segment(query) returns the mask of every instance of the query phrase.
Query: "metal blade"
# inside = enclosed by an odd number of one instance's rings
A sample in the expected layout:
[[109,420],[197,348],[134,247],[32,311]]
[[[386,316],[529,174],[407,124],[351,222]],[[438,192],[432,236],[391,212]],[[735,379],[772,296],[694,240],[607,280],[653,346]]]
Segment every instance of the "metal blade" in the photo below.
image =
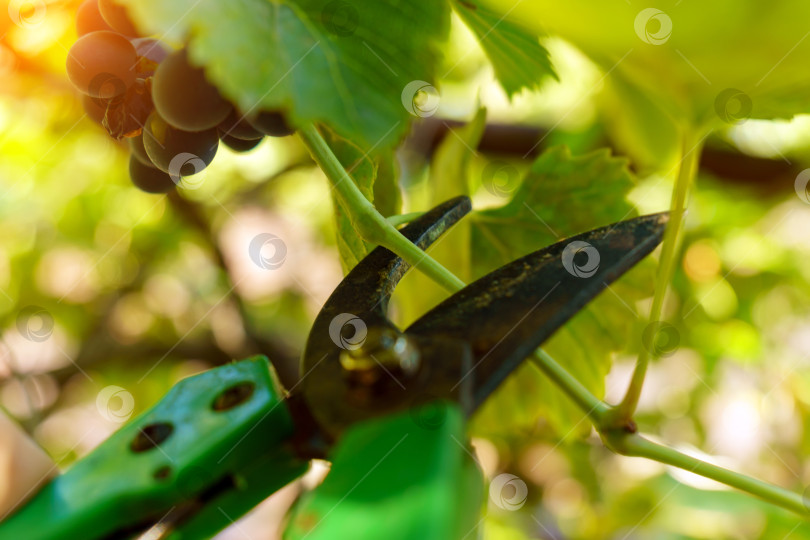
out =
[[[441,398],[458,403],[466,414],[471,414],[506,377],[549,336],[606,287],[653,250],[660,243],[668,216],[661,214],[637,218],[585,233],[538,251],[498,269],[460,291],[423,316],[402,334],[386,315],[389,298],[408,265],[387,249],[377,248],[342,281],[319,314],[310,333],[304,355],[301,384],[303,401],[321,432],[326,435],[327,444],[357,422],[410,408],[417,417],[424,405]],[[465,198],[447,202],[402,231],[423,249],[469,210],[469,201]]]
[[[420,341],[457,339],[470,343],[473,364],[462,372],[456,381],[444,381],[445,397],[455,396],[461,387],[471,385],[472,409],[477,408],[514,369],[549,337],[593,298],[652,251],[662,239],[669,214],[664,213],[639,217],[575,236],[521,258],[488,274],[451,297],[423,316],[406,330],[406,335],[418,336]],[[434,357],[429,362],[456,363],[457,359]],[[439,369],[444,376],[455,370],[445,365]],[[438,380],[429,385],[437,389]]]
[[[387,249],[378,247],[362,260],[340,283],[317,316],[310,332],[302,359],[301,378],[301,391],[307,406],[323,430],[334,434],[361,416],[371,416],[367,413],[357,413],[355,408],[345,402],[347,389],[339,359],[341,352],[351,347],[351,338],[344,344],[342,331],[348,328],[364,333],[366,328],[394,328],[387,316],[388,302],[396,286],[410,266],[403,260]],[[470,211],[471,203],[468,197],[458,197],[440,205],[416,219],[401,230],[402,234],[422,249],[426,248]]]

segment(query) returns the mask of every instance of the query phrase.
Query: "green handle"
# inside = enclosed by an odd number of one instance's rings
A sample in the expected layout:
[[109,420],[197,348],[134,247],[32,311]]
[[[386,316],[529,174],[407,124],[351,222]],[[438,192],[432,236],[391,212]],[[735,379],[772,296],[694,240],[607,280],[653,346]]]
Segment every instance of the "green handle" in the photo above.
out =
[[119,430],[97,448],[43,488],[32,500],[0,525],[0,540],[125,537],[170,516],[175,525],[171,539],[208,538],[230,523],[220,509],[235,519],[304,472],[308,464],[295,458],[283,445],[293,434],[293,424],[280,388],[266,358],[260,356],[214,369],[179,382],[161,401]]
[[457,540],[463,538],[475,538],[484,498],[483,475],[471,456],[466,437],[464,418],[457,404],[441,401],[434,401],[402,413],[360,423],[348,430],[333,451],[331,470],[322,485],[300,499],[285,534],[285,540],[329,540],[349,537],[353,540]]

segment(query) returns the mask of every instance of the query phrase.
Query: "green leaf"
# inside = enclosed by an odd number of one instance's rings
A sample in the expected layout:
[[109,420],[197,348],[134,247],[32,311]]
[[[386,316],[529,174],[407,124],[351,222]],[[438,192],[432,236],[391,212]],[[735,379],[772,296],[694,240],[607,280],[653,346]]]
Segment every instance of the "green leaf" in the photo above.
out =
[[431,164],[429,186],[432,191],[431,200],[436,204],[457,196],[470,194],[469,171],[471,161],[477,154],[476,150],[482,138],[486,125],[487,109],[481,106],[469,123],[458,129],[448,128],[448,133],[440,144],[435,153]]
[[[388,150],[371,157],[350,141],[342,138],[323,128],[322,133],[333,152],[364,196],[372,203],[382,215],[387,216],[400,213],[402,200],[398,179],[398,172],[393,151]],[[374,246],[363,240],[340,204],[336,190],[331,191],[336,223],[337,244],[343,270],[347,272],[357,264]]]
[[[448,132],[437,149],[430,166],[430,177],[428,181],[430,192],[427,205],[431,207],[451,198],[461,195],[469,195],[470,162],[475,155],[486,124],[486,108],[481,108],[467,125]],[[398,307],[403,324],[408,324],[423,314],[446,296],[446,290],[419,272],[410,272],[396,289]],[[428,251],[430,255],[462,280],[468,281],[470,277],[470,230],[467,220],[463,219],[437,241]]]
[[[475,212],[470,219],[474,276],[480,276],[508,262],[572,235],[631,217],[636,213],[625,197],[635,184],[625,160],[612,157],[607,149],[574,157],[566,147],[554,147],[540,156],[508,202],[497,208]],[[633,306],[653,289],[653,265],[648,259],[614,284],[580,312],[543,346],[550,354],[596,395],[604,394],[604,378],[611,366],[611,355],[627,345],[636,319]],[[532,366],[525,365],[511,376],[476,415],[474,429],[479,433],[494,436],[507,436],[511,430],[534,427],[540,418],[545,418],[560,436],[576,433],[587,433],[590,427],[583,415],[545,376]]]
[[525,88],[530,89],[536,88],[547,77],[558,79],[550,60],[548,51],[540,44],[538,36],[507,20],[494,11],[474,0],[454,0],[453,6],[457,14],[477,37],[486,55],[492,64],[498,81],[510,98]]
[[600,96],[600,107],[606,120],[605,124],[616,147],[623,155],[631,156],[636,170],[641,175],[647,172],[654,172],[664,164],[677,163],[681,155],[681,135],[678,124],[660,108],[653,97],[627,81],[622,74],[614,72],[605,83],[605,89]]
[[285,108],[293,125],[300,126],[311,122],[324,123],[341,136],[353,141],[365,150],[393,146],[405,132],[410,114],[406,107],[415,96],[401,96],[411,81],[432,81],[440,43],[449,29],[449,8],[446,2],[431,0],[389,0],[377,2],[358,0],[122,0],[140,28],[180,42],[188,42],[191,60],[205,68],[208,75],[226,97],[244,111]]
[[[727,107],[732,117],[739,109],[739,103],[728,103],[722,92],[735,88],[750,101],[750,110],[744,106],[745,117],[766,119],[791,116],[810,111],[810,72],[806,69],[810,56],[807,21],[810,17],[810,3],[793,0],[775,0],[765,3],[758,0],[715,0],[711,2],[682,2],[678,0],[660,0],[653,9],[637,3],[610,3],[599,0],[572,0],[565,2],[550,0],[478,0],[496,13],[538,35],[557,35],[573,43],[610,73],[618,73],[652,98],[665,113],[688,129],[722,126],[727,120],[722,112]],[[599,24],[583,24],[583,14]],[[625,106],[634,106],[631,100]]]
[[535,162],[520,186],[509,201],[501,207],[476,212],[472,218],[473,235],[472,242],[477,254],[474,260],[474,275],[482,275],[505,263],[569,236],[630,216],[633,207],[624,199],[635,183],[627,168],[627,160],[611,157],[609,149],[599,150],[583,156],[573,157],[567,147],[559,146],[545,151]]
[[377,172],[377,177],[373,186],[373,201],[380,214],[386,217],[400,214],[402,211],[402,195],[399,183],[399,171],[393,151],[389,151],[382,154],[376,158]]
[[[323,136],[336,156],[350,176],[342,181],[354,181],[362,193],[369,201],[374,202],[374,186],[378,171],[378,165],[358,147],[351,142],[335,135],[327,130],[322,130]],[[333,188],[331,191],[336,223],[337,244],[342,266],[345,273],[355,266],[373,247],[361,238],[341,205],[336,193]]]

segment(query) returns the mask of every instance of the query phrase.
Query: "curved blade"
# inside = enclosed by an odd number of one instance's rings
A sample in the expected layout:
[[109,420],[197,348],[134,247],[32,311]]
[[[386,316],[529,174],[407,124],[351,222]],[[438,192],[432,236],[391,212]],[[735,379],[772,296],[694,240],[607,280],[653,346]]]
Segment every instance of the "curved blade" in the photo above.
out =
[[[355,330],[383,326],[393,326],[386,316],[390,297],[399,281],[411,266],[386,248],[378,247],[362,260],[341,282],[327,301],[313,323],[302,359],[301,375],[304,398],[313,414],[324,427],[331,428],[338,424],[329,414],[343,418],[351,415],[340,409],[344,398],[343,375],[339,361],[340,352],[343,348],[341,330],[354,325]],[[407,238],[424,250],[471,210],[471,203],[468,197],[458,197],[441,204],[413,221],[400,231]]]
[[[420,341],[434,338],[463,340],[469,343],[472,353],[471,367],[461,368],[462,374],[454,381],[445,381],[444,387],[449,389],[448,398],[464,386],[469,386],[473,410],[526,358],[561,326],[604,289],[647,255],[661,242],[669,214],[663,213],[639,217],[578,235],[528,255],[490,273],[444,301],[409,327],[405,334],[419,336]],[[424,361],[439,363],[455,362],[452,358],[433,357]],[[441,373],[453,372],[445,366]]]
[[[317,318],[308,340],[303,363],[303,397],[321,429],[333,438],[358,421],[406,409],[418,412],[423,404],[439,398],[458,402],[465,414],[471,414],[512,371],[544,341],[594,297],[653,250],[661,241],[668,218],[666,213],[632,219],[576,236],[533,253],[495,270],[444,301],[413,324],[405,333],[419,352],[421,364],[416,373],[402,380],[390,373],[380,381],[372,395],[355,400],[340,364],[340,352],[351,344],[351,339],[329,334],[337,319],[337,328],[351,326],[358,332],[374,326],[394,327],[386,316],[387,301],[407,266],[390,251],[378,248],[359,264],[335,291]],[[469,200],[463,199],[449,202],[428,214],[407,233],[422,246],[433,240],[468,210]],[[440,224],[432,229],[429,222]]]

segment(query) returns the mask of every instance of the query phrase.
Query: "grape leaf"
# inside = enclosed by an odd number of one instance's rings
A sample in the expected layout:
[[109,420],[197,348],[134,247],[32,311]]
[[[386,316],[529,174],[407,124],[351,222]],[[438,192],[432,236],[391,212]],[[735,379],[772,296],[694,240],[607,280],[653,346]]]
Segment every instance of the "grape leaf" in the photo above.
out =
[[438,43],[446,36],[449,26],[449,7],[446,2],[431,0],[387,0],[383,2],[369,2],[361,0],[175,0],[119,0],[126,6],[139,28],[179,42],[188,42],[191,61],[205,67],[207,74],[220,90],[244,112],[266,109],[286,109],[292,124],[297,127],[310,122],[324,123],[342,137],[353,141],[366,151],[393,146],[406,130],[414,96],[402,96],[412,81],[432,81],[438,53]]
[[373,201],[377,210],[385,217],[396,215],[402,213],[402,195],[399,183],[399,171],[393,151],[388,151],[376,156],[377,174],[373,187]]
[[[322,134],[335,155],[349,174],[351,178],[342,181],[354,181],[361,192],[369,201],[374,202],[374,188],[379,169],[378,164],[358,147],[351,142],[336,135],[328,130],[323,129]],[[344,273],[346,273],[371,251],[372,246],[363,240],[357,232],[341,205],[336,192],[333,188],[331,194],[335,218],[338,250]]]
[[436,204],[457,196],[470,194],[469,175],[470,163],[480,142],[486,127],[487,111],[485,107],[480,107],[469,123],[457,129],[448,126],[448,133],[436,150],[431,164],[429,186],[433,192],[432,199]]
[[[626,196],[635,183],[628,169],[626,160],[612,157],[607,149],[574,158],[566,147],[554,147],[541,154],[509,201],[501,207],[476,212],[470,217],[473,276],[480,276],[515,259],[569,236],[631,217],[636,213],[626,200]],[[652,292],[654,265],[647,259],[604,292],[563,327],[544,345],[545,349],[597,396],[604,393],[604,378],[611,366],[611,355],[626,346],[637,318],[633,311],[635,303]],[[530,429],[542,416],[562,437],[572,433],[587,433],[591,426],[583,420],[583,414],[535,367],[527,363],[514,373],[485,404],[476,416],[473,428],[477,433],[489,436],[507,436],[516,429]]]
[[[538,35],[558,35],[576,46],[600,65],[610,78],[618,76],[624,81],[612,90],[620,92],[619,110],[614,101],[614,120],[624,133],[641,128],[645,132],[668,131],[664,139],[672,139],[672,124],[678,124],[678,131],[701,132],[726,126],[748,118],[787,118],[810,111],[810,39],[807,22],[810,17],[810,3],[796,0],[715,0],[711,2],[682,2],[678,0],[660,0],[651,8],[637,3],[609,2],[598,0],[572,0],[565,2],[549,0],[478,0],[496,13]],[[667,153],[655,147],[661,137],[655,137],[641,153],[642,160],[651,155],[664,158]],[[640,105],[643,109],[624,116],[618,111],[635,109]],[[635,97],[640,94],[648,97],[640,103]],[[652,104],[660,110],[648,115]],[[664,122],[658,122],[662,115],[669,118]],[[647,119],[644,128],[638,121]],[[599,22],[587,25],[587,20]]]
[[486,55],[492,64],[497,79],[510,98],[525,88],[530,89],[537,88],[546,77],[558,78],[551,63],[548,51],[540,44],[538,36],[507,20],[501,15],[473,0],[454,0],[453,6],[457,14],[477,37]]
[[472,242],[477,254],[473,261],[474,275],[482,275],[505,263],[569,236],[631,216],[632,207],[624,198],[635,183],[628,170],[626,160],[612,157],[607,148],[582,156],[573,157],[567,147],[559,146],[550,149],[539,156],[513,197],[503,206],[476,212],[472,218],[473,235]]
[[[426,207],[431,207],[460,195],[469,195],[470,162],[481,139],[486,123],[486,109],[480,108],[468,125],[455,129],[451,129],[438,146],[430,165],[430,175],[426,186],[429,191]],[[402,325],[407,326],[447,296],[447,291],[420,272],[409,272],[395,290],[397,310]],[[462,219],[432,245],[428,251],[433,258],[461,279],[466,281],[470,280],[470,228],[466,219]]]
[[654,98],[626,80],[620,73],[613,72],[606,82],[604,91],[599,96],[606,127],[616,148],[621,154],[631,157],[635,169],[640,175],[660,169],[663,164],[676,163],[681,157],[681,135],[678,124],[659,107]]
[[[326,129],[322,129],[322,134],[336,156],[364,196],[373,203],[379,212],[385,217],[400,213],[402,200],[394,154],[391,150],[382,151],[371,157],[350,141],[339,137]],[[339,202],[336,191],[332,188],[331,193],[336,223],[338,251],[343,269],[346,273],[358,263],[374,246],[361,238]]]

